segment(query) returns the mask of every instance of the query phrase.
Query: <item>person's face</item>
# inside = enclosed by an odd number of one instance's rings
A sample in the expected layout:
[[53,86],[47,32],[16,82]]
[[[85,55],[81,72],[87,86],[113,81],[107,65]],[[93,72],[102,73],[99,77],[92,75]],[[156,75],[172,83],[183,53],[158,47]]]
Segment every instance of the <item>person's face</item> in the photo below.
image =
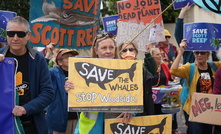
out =
[[[25,47],[30,37],[30,33],[29,31],[25,37],[18,37],[18,35],[16,34],[12,37],[7,36],[7,40],[10,47],[10,52],[14,54],[21,55],[25,53],[26,52],[26,48]],[[11,23],[8,27],[7,31],[22,31],[27,32],[26,26],[24,25],[19,24],[15,23]]]
[[113,59],[115,58],[115,48],[116,50],[115,44],[113,40],[109,38],[103,40],[98,43],[98,47],[93,49],[95,49],[95,52],[98,56],[98,58],[102,58]]
[[68,71],[68,62],[69,64],[68,60],[69,62],[68,58],[70,57],[72,57],[75,56],[71,53],[66,53],[64,54],[63,54],[58,62],[59,65],[63,70]]
[[160,62],[161,64],[162,58],[161,53],[159,49],[155,49],[157,50],[154,50],[153,55],[155,62],[159,64]]
[[129,44],[124,44],[123,46],[122,44],[122,49],[123,49],[120,54],[123,59],[134,60],[136,58],[137,54],[137,53],[134,46],[131,44],[127,45]]
[[162,59],[164,62],[168,62],[169,60],[167,54],[162,50],[160,50],[161,55]]
[[159,42],[158,46],[159,44],[159,47],[168,46],[169,42],[170,42],[170,38],[172,37],[169,36],[165,36],[165,41]]
[[194,53],[195,59],[198,63],[202,63],[206,62],[209,57],[209,52],[205,51],[195,51]]

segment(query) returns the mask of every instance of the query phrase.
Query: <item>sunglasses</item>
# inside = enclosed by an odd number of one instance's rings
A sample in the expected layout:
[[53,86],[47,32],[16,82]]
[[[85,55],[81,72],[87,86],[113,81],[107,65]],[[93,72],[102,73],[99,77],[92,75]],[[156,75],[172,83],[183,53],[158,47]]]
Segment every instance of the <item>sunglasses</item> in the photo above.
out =
[[123,49],[122,52],[124,53],[128,52],[126,51],[132,52],[136,49],[134,48],[130,48],[128,49]]
[[20,38],[23,38],[27,35],[28,31],[8,31],[6,32],[8,37],[14,37],[16,33],[16,35]]
[[96,37],[96,39],[107,38],[113,38],[114,36],[114,34],[110,33],[105,33],[107,32],[100,34],[99,33]]
[[204,55],[208,52],[194,52],[195,55],[200,55],[198,54],[203,55]]
[[165,38],[169,38],[170,40],[171,36],[165,36]]

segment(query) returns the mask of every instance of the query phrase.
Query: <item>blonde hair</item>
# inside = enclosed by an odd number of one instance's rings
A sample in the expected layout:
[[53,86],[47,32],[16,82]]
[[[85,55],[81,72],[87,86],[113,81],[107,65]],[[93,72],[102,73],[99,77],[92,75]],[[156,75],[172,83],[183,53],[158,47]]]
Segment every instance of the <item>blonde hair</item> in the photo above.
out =
[[92,45],[91,50],[90,48],[91,54],[91,58],[99,58],[96,53],[95,51],[95,47],[97,49],[99,45],[100,42],[107,39],[111,39],[114,43],[115,49],[115,59],[118,59],[119,58],[117,44],[115,40],[113,39],[115,38],[104,37],[99,39],[97,38],[95,38]]

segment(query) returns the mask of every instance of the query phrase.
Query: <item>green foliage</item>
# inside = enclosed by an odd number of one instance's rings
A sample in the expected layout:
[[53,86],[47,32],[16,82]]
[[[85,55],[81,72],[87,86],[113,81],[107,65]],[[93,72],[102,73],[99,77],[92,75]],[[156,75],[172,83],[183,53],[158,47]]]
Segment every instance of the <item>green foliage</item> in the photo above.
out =
[[29,11],[30,7],[29,0],[0,0],[0,10],[11,11],[16,12],[18,16],[22,16],[28,20],[29,20]]

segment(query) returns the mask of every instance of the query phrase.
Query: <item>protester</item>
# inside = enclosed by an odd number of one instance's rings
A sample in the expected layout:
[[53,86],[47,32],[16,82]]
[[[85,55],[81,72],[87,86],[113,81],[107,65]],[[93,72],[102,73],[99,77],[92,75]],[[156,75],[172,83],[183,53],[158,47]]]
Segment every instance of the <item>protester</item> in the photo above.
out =
[[[75,130],[75,134],[79,134],[77,133],[84,134],[103,134],[104,132],[104,128],[103,130],[104,124],[104,119],[111,118],[119,118],[123,117],[122,122],[128,123],[132,117],[132,113],[112,113],[94,112],[81,112],[79,121],[77,126]],[[94,41],[91,48],[91,57],[94,58],[114,59],[118,59],[118,53],[116,45],[113,34],[109,33],[104,33],[102,34],[98,34],[94,40]],[[74,85],[72,82],[68,80],[65,84],[65,90],[68,91],[71,89],[74,89]]]
[[[171,35],[167,29],[164,29],[165,39],[166,40],[158,43],[158,48],[159,46],[160,50],[163,50],[168,58],[168,61],[163,61],[167,63],[168,63],[169,68],[176,57],[178,53],[177,50],[176,45],[175,45],[171,43],[170,42]],[[167,58],[164,58],[164,55],[162,55],[163,57],[163,59],[167,60]]]
[[[180,45],[182,38],[183,40],[183,32],[184,22],[184,18],[187,12],[191,7],[191,5],[190,7],[188,2],[187,5],[181,9],[181,10],[177,19],[175,29],[174,35],[176,40],[178,44],[179,47],[179,43]],[[192,51],[184,51],[183,56],[183,64],[186,64],[187,62],[192,63],[195,61],[195,57]],[[216,53],[214,50],[212,53],[212,60],[214,61],[218,61],[218,58],[216,57]]]
[[[152,81],[153,75],[149,72],[145,66],[143,68],[143,83],[144,91],[143,89],[144,100],[143,98],[144,109],[143,113],[136,114],[138,115],[136,116],[143,115],[153,115],[154,113],[154,105],[152,97]],[[120,57],[123,59],[132,60],[136,60],[137,58],[136,59],[138,52],[137,45],[135,43],[131,42],[132,43],[122,43],[119,47],[120,53]],[[147,57],[148,53],[146,54],[145,54],[147,59],[148,58],[151,62],[151,58],[152,57],[153,62],[152,63],[151,67],[154,71],[156,69],[156,65],[152,56],[151,57],[150,57]]]
[[58,48],[54,48],[54,47],[56,44],[52,42],[50,43],[46,46],[44,50],[41,51],[43,52],[46,59],[48,63],[48,67],[49,69],[57,65],[55,61],[56,57],[56,55],[59,49]]
[[55,58],[56,64],[59,66],[56,66],[50,69],[51,76],[53,85],[53,89],[55,93],[55,96],[53,102],[49,106],[47,109],[47,121],[49,128],[49,129],[53,131],[53,134],[72,134],[75,129],[77,122],[78,116],[76,112],[68,112],[68,95],[65,90],[64,87],[66,78],[68,78],[68,58],[71,57],[78,55],[78,53],[76,50],[66,49],[60,49],[56,55],[56,60]]
[[[216,72],[214,80],[214,84],[212,93],[215,94],[221,94],[221,68],[218,68]],[[221,134],[221,126],[217,126],[217,124],[214,128],[214,134]],[[217,56],[219,59],[220,61],[221,59],[221,48],[219,48],[217,55]],[[221,39],[218,40],[221,41]]]
[[[157,70],[154,76],[153,81],[153,87],[157,87],[168,86],[169,81],[173,81],[172,76],[170,73],[169,68],[167,64],[163,62],[160,49],[158,48],[152,48],[150,51],[151,54],[154,58],[157,66]],[[179,134],[182,132],[178,131],[177,119],[176,114],[173,114],[172,127],[172,134]],[[162,108],[161,104],[154,104],[154,109],[156,110],[154,110],[156,115],[161,114],[166,114],[162,112],[161,108]]]
[[[195,68],[193,77],[192,81],[189,84],[189,91],[188,96],[184,105],[183,108],[186,119],[188,119],[190,112],[190,104],[192,100],[192,96],[194,92],[208,93],[212,93],[213,82],[213,78],[215,74],[215,70],[212,69],[215,64],[216,69],[217,68],[221,67],[221,63],[220,62],[216,62],[208,63],[207,61],[210,55],[210,51],[194,51],[195,60],[196,60],[194,65],[196,69]],[[187,47],[186,41],[187,40],[183,39],[180,45],[180,52],[179,52],[177,57],[173,63],[170,70],[171,74],[178,77],[185,78],[188,82],[190,78],[190,63],[187,63],[179,67],[179,64],[185,48]],[[197,134],[195,133],[204,134],[211,134],[212,132],[212,125],[202,123],[192,122],[188,121],[187,124],[188,125],[187,132],[189,134]]]
[[16,89],[19,94],[19,105],[15,105],[12,111],[12,114],[17,117],[20,117],[22,124],[26,134],[47,134],[48,131],[44,110],[53,100],[54,94],[52,88],[52,84],[50,75],[45,58],[43,56],[41,53],[33,49],[28,45],[28,41],[30,37],[30,29],[29,22],[20,16],[16,16],[10,20],[7,24],[6,30],[8,45],[5,47],[0,49],[0,61],[3,61],[5,57],[13,57],[17,60],[16,64],[17,68],[16,70],[17,84]]

